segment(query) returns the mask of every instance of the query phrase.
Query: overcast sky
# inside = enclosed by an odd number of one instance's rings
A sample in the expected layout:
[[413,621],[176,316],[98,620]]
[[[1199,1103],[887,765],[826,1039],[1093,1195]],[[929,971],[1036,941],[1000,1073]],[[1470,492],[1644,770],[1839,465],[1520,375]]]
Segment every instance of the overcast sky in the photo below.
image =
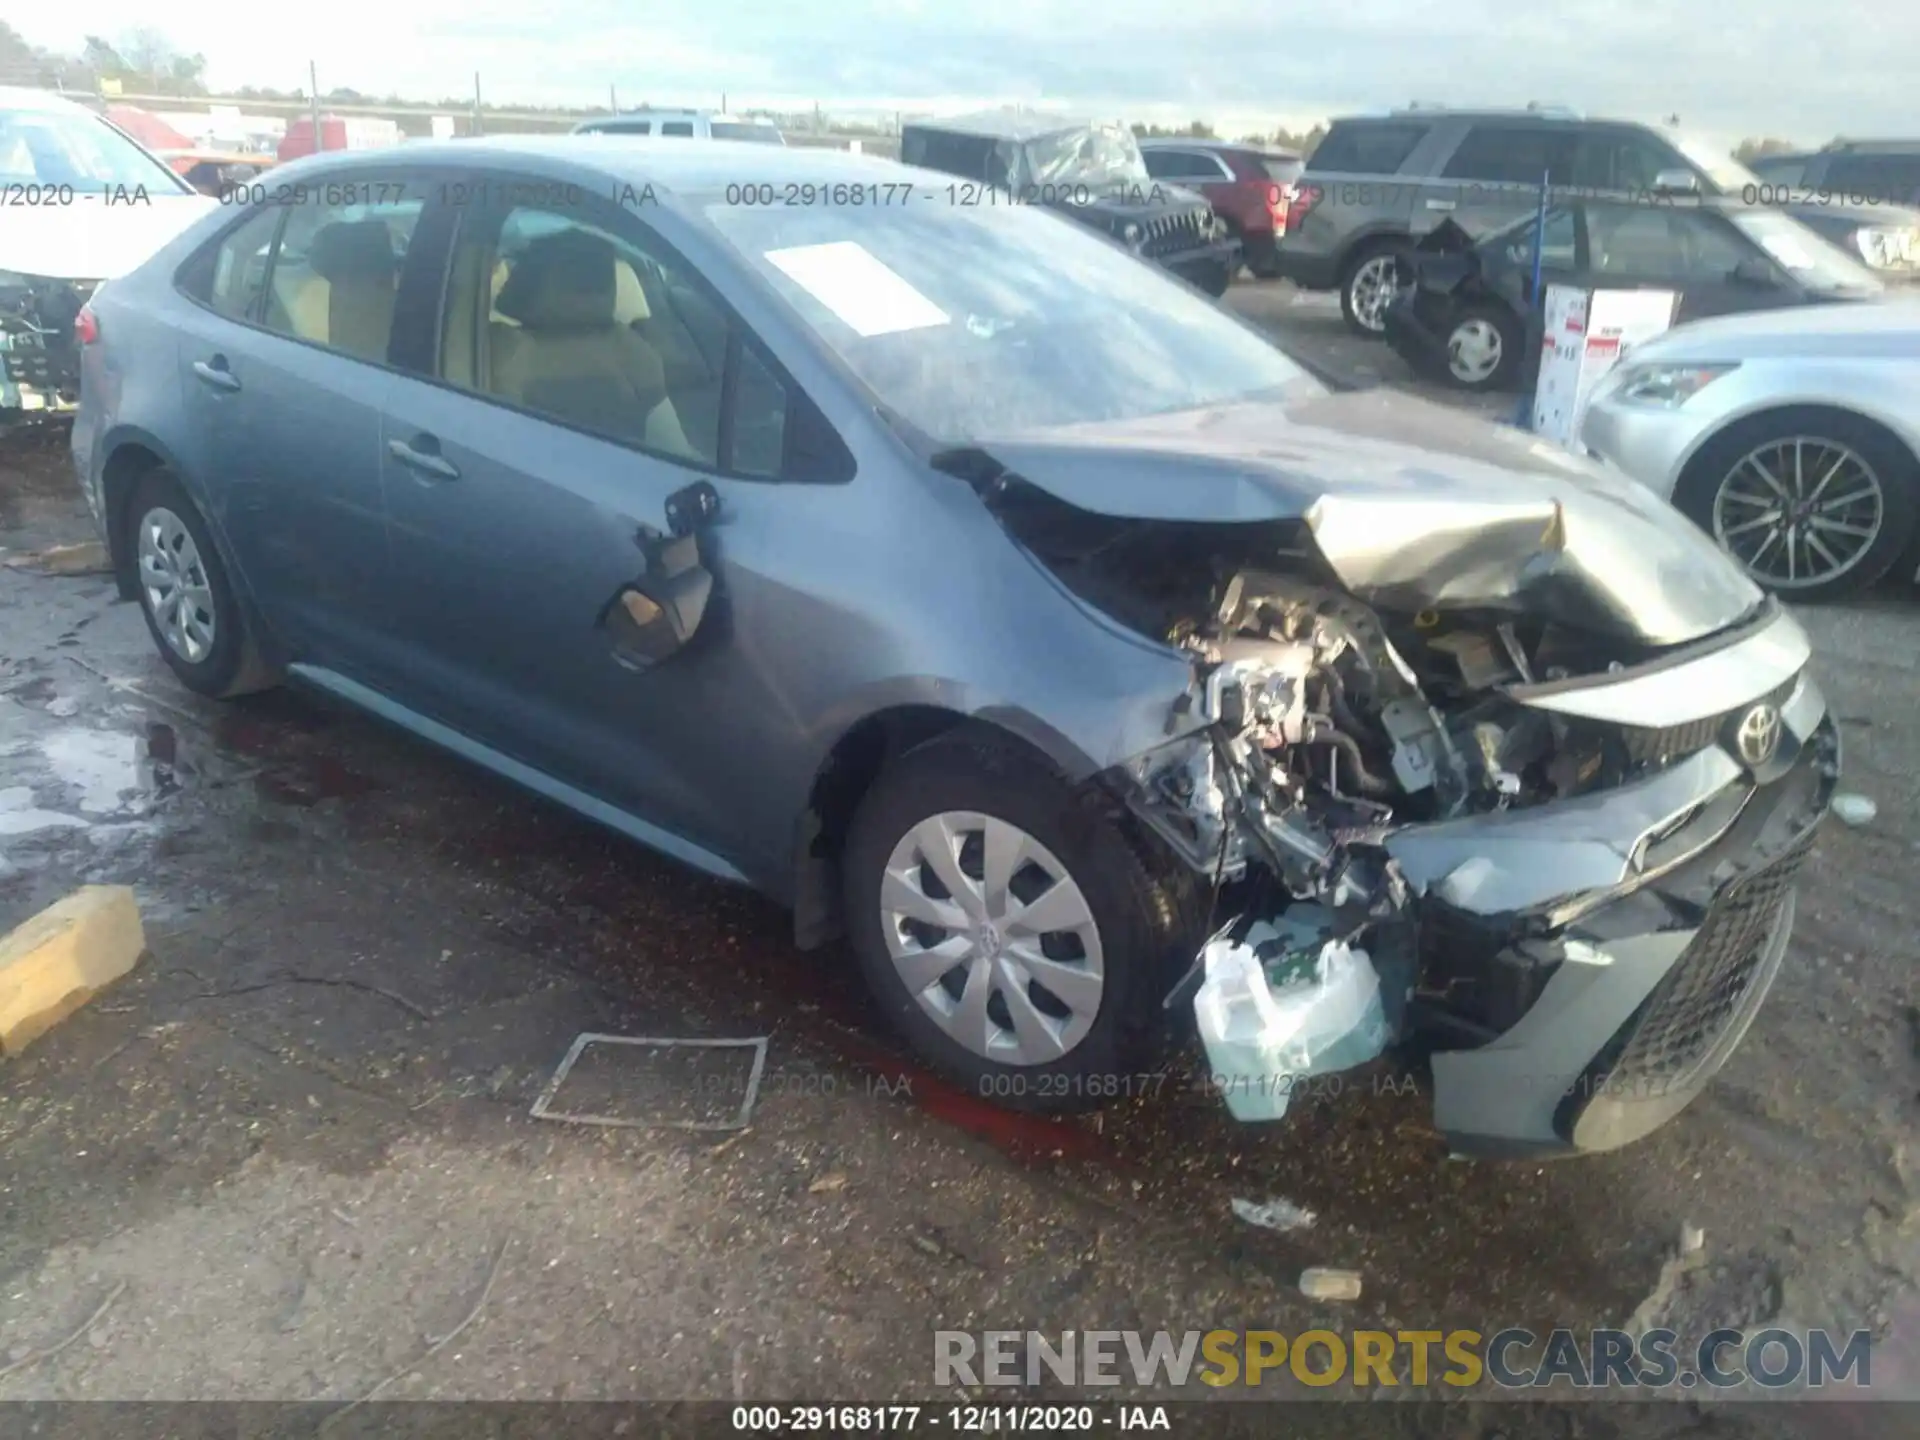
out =
[[[1623,6],[1607,0],[1352,0],[1328,6],[1230,0],[572,0],[550,6],[505,0],[329,0],[244,14],[227,7],[170,9],[158,28],[182,50],[206,55],[210,85],[304,87],[309,58],[318,64],[321,86],[431,98],[470,91],[476,69],[489,102],[600,104],[614,85],[623,103],[749,105],[933,112],[1004,100],[1047,102],[1150,120],[1206,118],[1235,131],[1414,100],[1517,105],[1536,100],[1643,119],[1678,113],[1684,125],[1727,138],[1764,134],[1819,144],[1837,135],[1920,131],[1914,80],[1920,57],[1920,7],[1888,0],[1714,0]],[[30,7],[12,21],[31,43],[73,50],[89,32],[119,39],[157,11],[147,0],[86,0],[86,4]]]

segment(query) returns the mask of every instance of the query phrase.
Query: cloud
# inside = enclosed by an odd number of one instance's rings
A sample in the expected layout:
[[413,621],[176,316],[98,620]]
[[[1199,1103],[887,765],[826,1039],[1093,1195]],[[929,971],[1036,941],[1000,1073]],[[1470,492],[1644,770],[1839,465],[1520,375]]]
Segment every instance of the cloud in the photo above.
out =
[[[316,27],[160,26],[181,49],[206,54],[212,84],[302,86],[312,58],[323,85],[434,98],[469,93],[476,70],[490,100],[595,105],[615,86],[623,102],[757,104],[919,110],[1008,98],[1043,99],[1137,117],[1247,115],[1302,119],[1416,99],[1458,104],[1569,103],[1596,114],[1643,118],[1679,113],[1684,123],[1728,135],[1773,134],[1819,143],[1837,133],[1897,132],[1910,124],[1910,57],[1920,53],[1920,10],[1867,0],[1828,0],[1812,24],[1799,0],[1697,0],[1687,7],[1622,7],[1599,0],[1542,0],[1530,7],[1485,0],[1366,0],[1342,9],[1291,4],[1261,10],[1237,0],[972,0],[960,7],[919,0],[724,0],[701,6],[657,7],[588,0],[552,11],[502,0],[334,0]],[[85,31],[115,36],[147,24],[144,0],[89,0],[82,22],[44,11],[16,22],[32,42],[76,49]]]

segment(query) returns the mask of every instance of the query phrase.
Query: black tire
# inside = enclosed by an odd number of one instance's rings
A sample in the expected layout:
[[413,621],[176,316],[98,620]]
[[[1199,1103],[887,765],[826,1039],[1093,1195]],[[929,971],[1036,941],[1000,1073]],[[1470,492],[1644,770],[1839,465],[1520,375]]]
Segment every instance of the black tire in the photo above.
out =
[[[1513,388],[1520,370],[1525,348],[1525,327],[1521,319],[1505,306],[1488,303],[1477,303],[1462,308],[1449,325],[1445,351],[1437,360],[1437,369],[1442,379],[1454,387],[1472,393],[1490,393]],[[1474,323],[1484,323],[1494,328],[1501,346],[1498,361],[1492,370],[1476,378],[1463,378],[1452,366],[1452,343],[1454,335],[1464,327]]]
[[1368,325],[1356,311],[1355,288],[1364,272],[1375,262],[1384,258],[1391,259],[1396,266],[1396,279],[1404,279],[1411,252],[1407,242],[1398,239],[1386,238],[1366,241],[1357,246],[1342,268],[1339,289],[1342,316],[1350,331],[1365,338],[1383,338],[1384,325]]
[[1848,412],[1820,407],[1792,406],[1752,416],[1729,426],[1701,447],[1675,488],[1674,505],[1710,535],[1714,534],[1715,499],[1743,457],[1774,440],[1802,437],[1847,446],[1870,467],[1882,494],[1880,531],[1862,553],[1839,573],[1814,583],[1785,584],[1747,567],[1752,580],[1790,601],[1816,603],[1851,597],[1876,586],[1920,540],[1920,461],[1900,440],[1876,423]]
[[[1176,860],[1157,854],[1133,831],[1122,805],[1092,787],[1071,788],[1040,758],[992,734],[966,730],[949,733],[900,757],[878,776],[854,819],[841,859],[847,933],[882,1014],[921,1058],[968,1093],[1017,1110],[1053,1114],[1083,1112],[1138,1091],[1166,1033],[1162,1002],[1193,956],[1204,924],[1204,886]],[[923,820],[955,810],[977,812],[1016,825],[1058,858],[1085,898],[1099,935],[1105,978],[1093,1023],[1079,1042],[1056,1059],[1033,1065],[1002,1064],[957,1042],[921,1007],[894,964],[883,928],[880,885],[895,847]]]
[[[231,583],[203,516],[177,477],[165,467],[155,467],[140,478],[128,503],[125,545],[142,613],[160,656],[188,688],[208,698],[231,698],[273,687],[279,676],[263,661],[245,608]],[[168,641],[141,571],[140,540],[150,518],[163,511],[176,517],[191,540],[199,572],[211,599],[212,642],[204,655],[194,659],[182,654]]]
[[1207,267],[1200,279],[1200,288],[1212,298],[1219,299],[1225,296],[1232,284],[1233,268],[1224,262]]

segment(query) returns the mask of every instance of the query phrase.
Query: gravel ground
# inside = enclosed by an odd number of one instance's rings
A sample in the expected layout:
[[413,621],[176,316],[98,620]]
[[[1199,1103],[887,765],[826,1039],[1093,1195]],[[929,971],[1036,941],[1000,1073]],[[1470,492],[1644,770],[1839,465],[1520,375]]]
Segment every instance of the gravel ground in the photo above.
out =
[[[1627,1151],[1564,1165],[1474,1165],[1444,1159],[1418,1097],[1387,1084],[1301,1104],[1280,1127],[1244,1129],[1183,1079],[1092,1119],[1055,1125],[994,1112],[916,1072],[880,1039],[841,954],[799,955],[771,906],[697,878],[373,722],[291,692],[215,707],[181,691],[105,578],[4,567],[0,582],[0,803],[65,816],[65,823],[0,836],[0,928],[88,880],[137,886],[151,949],[135,974],[0,1072],[0,1367],[68,1333],[110,1294],[103,1320],[59,1357],[0,1376],[0,1399],[357,1399],[402,1370],[386,1398],[925,1398],[935,1328],[1431,1328],[1668,1323],[1683,1331],[1763,1322],[1875,1328],[1875,1388],[1920,1395],[1920,1004],[1914,919],[1920,622],[1908,593],[1807,613],[1822,676],[1845,730],[1848,780],[1879,805],[1864,828],[1827,827],[1807,873],[1794,949],[1766,1009],[1722,1077],[1676,1123]],[[576,1033],[769,1038],[768,1069],[748,1130],[728,1135],[569,1127],[526,1114]],[[89,538],[59,449],[13,440],[0,453],[0,557]],[[1245,286],[1237,305],[1358,380],[1403,383],[1390,355],[1339,334],[1338,312],[1277,286]],[[640,1108],[739,1097],[731,1072],[669,1073],[642,1055],[618,1092]],[[1666,1404],[1536,1433],[1689,1434],[1693,1407]],[[1367,1288],[1357,1305],[1318,1307],[1296,1293],[1298,1270],[1313,1263],[1359,1268]],[[1484,1406],[1390,1407],[1408,1435],[1489,1435]],[[1281,1236],[1235,1219],[1230,1202],[1278,1197],[1317,1212],[1313,1227]],[[1703,1262],[1679,1274],[1664,1265],[1685,1222],[1705,1228]],[[1389,1428],[1379,1408],[1350,1406],[1356,1435]]]

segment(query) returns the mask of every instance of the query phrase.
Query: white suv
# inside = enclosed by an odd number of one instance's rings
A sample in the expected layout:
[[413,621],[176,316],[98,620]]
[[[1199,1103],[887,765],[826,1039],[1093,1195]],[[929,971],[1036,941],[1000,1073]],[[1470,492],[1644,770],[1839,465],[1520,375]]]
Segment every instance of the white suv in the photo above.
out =
[[771,122],[763,119],[697,110],[647,110],[643,109],[584,121],[574,127],[574,134],[653,135],[675,137],[738,140],[779,145],[786,143],[780,130]]

